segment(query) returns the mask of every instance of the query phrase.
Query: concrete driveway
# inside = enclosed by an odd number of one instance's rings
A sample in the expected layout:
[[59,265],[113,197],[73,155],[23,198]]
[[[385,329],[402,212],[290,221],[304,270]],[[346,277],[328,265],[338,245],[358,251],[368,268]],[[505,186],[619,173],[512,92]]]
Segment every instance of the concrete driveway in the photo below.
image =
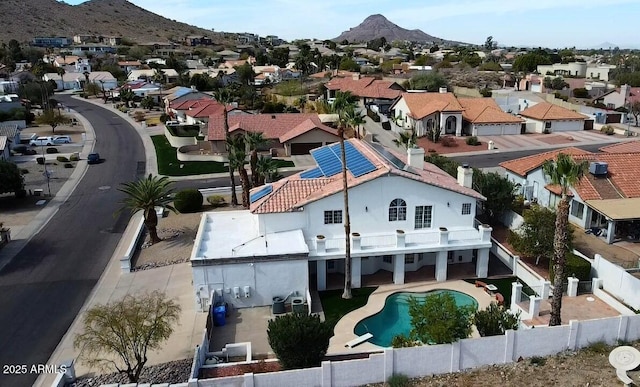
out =
[[365,115],[365,121],[364,128],[367,134],[372,134],[375,142],[377,142],[383,145],[392,149],[396,149],[397,147],[393,141],[393,140],[397,139],[397,135],[391,130],[384,130],[381,124],[373,121],[372,119]]

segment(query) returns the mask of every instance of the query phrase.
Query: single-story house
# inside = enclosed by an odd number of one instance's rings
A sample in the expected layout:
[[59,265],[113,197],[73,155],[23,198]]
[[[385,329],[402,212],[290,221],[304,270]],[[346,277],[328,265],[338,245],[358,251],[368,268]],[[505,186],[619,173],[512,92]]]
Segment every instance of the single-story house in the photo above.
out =
[[167,90],[160,90],[149,94],[162,100],[164,105],[167,109],[167,113],[170,113],[169,106],[176,106],[185,101],[190,100],[195,100],[205,98],[211,98],[211,95],[198,91],[194,88],[183,87],[181,86],[177,86]]
[[[270,305],[274,297],[298,297],[298,302],[304,302],[310,291],[343,286],[345,270],[344,207],[339,143],[316,148],[311,153],[317,165],[307,170],[251,191],[249,210],[203,213],[190,259],[197,309],[206,310],[213,299],[224,300],[237,308]],[[383,277],[388,283],[405,284],[405,273],[410,273],[408,279],[445,281],[453,268],[469,277],[487,277],[492,228],[485,225],[475,225],[476,202],[485,198],[471,188],[472,169],[459,167],[457,180],[433,165],[424,162],[424,150],[411,148],[406,156],[378,145],[351,138],[346,142],[351,224],[351,277],[353,289],[369,285],[375,276],[378,281]]]
[[135,70],[139,70],[142,65],[140,61],[136,60],[137,61],[120,61],[119,60],[118,65],[122,71],[123,71],[127,74],[132,71]]
[[[308,154],[310,150],[316,148],[339,141],[338,131],[322,122],[319,116],[314,113],[282,113],[278,114],[250,114],[232,115],[228,117],[229,130],[231,134],[250,132],[262,132],[264,136],[269,142],[264,149],[275,148],[283,149],[285,155],[301,155]],[[212,145],[212,151],[218,153],[225,153],[225,137],[222,114],[209,117],[208,138]]]
[[541,133],[548,133],[585,130],[588,122],[593,123],[593,120],[588,120],[589,117],[575,111],[556,105],[546,102],[540,102],[521,111],[520,115],[525,118],[526,124],[526,132]]
[[[152,80],[157,70],[153,69],[138,69],[136,70],[132,70],[128,73],[127,78],[130,81],[141,79]],[[164,75],[164,83],[174,83],[178,81],[179,75],[176,70],[172,69],[160,69]]]
[[[66,73],[62,75],[55,73],[48,73],[43,76],[44,81],[54,80],[57,86],[56,90],[77,90],[82,89],[87,78],[84,73]],[[117,88],[118,84],[117,80],[110,72],[103,71],[88,72],[88,78],[89,82],[98,84],[102,88],[105,90],[111,90]]]
[[391,107],[392,115],[395,120],[397,125],[406,129],[414,129],[419,137],[425,136],[429,130],[438,128],[442,134],[446,134],[462,136],[463,118],[462,114],[464,109],[454,94],[449,92],[431,93],[423,92],[425,93],[402,93],[399,99],[395,101]]
[[462,133],[466,135],[479,136],[502,135],[511,135],[520,134],[524,119],[505,112],[501,109],[493,98],[458,98],[459,103],[463,108],[463,124]]
[[149,93],[159,91],[161,88],[161,86],[153,83],[147,82],[143,80],[138,80],[134,81],[130,81],[121,86],[121,89],[128,89],[132,91],[135,95],[142,98],[146,97]]
[[[170,108],[176,120],[189,125],[200,125],[207,126],[209,121],[209,116],[216,116],[222,114],[224,108],[222,104],[211,98],[203,98],[196,100],[187,100],[180,104]],[[236,110],[238,106],[232,105],[227,107],[228,114],[235,114],[231,112]]]
[[545,161],[555,159],[559,153],[569,154],[577,161],[586,161],[589,165],[588,171],[584,176],[571,190],[572,197],[569,218],[570,222],[584,229],[602,229],[602,235],[609,244],[621,239],[640,240],[640,185],[637,178],[640,174],[640,153],[592,153],[576,148],[566,148],[500,163],[506,170],[507,178],[521,185],[525,198],[544,206],[554,208],[561,197],[561,192],[558,186],[549,185],[541,167]]
[[354,73],[349,77],[342,78],[338,77],[334,78],[325,84],[327,88],[327,99],[335,98],[338,91],[345,92],[349,92],[353,95],[360,98],[362,103],[366,106],[373,104],[379,106],[379,110],[383,112],[387,111],[389,107],[405,90],[402,86],[395,82],[381,80],[371,77],[363,77],[358,73]]

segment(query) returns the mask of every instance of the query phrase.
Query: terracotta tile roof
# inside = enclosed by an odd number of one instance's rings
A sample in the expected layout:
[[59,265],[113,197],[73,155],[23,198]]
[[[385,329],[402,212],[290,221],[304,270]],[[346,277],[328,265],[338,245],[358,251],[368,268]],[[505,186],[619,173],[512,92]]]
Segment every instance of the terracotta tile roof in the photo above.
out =
[[529,172],[541,167],[546,160],[554,160],[559,153],[574,155],[591,154],[591,153],[581,149],[573,147],[560,149],[524,157],[500,163],[499,165],[507,170],[515,173],[524,178]]
[[611,153],[640,153],[640,140],[636,141],[632,141],[612,144],[599,148],[600,152]]
[[[342,175],[338,174],[328,178],[323,176],[315,179],[301,179],[302,172],[274,183],[272,193],[251,204],[249,209],[253,213],[276,213],[297,211],[303,206],[342,191]],[[487,200],[482,195],[471,189],[460,186],[455,178],[449,175],[432,164],[426,163],[421,171],[410,167],[408,171],[399,169],[382,156],[369,144],[362,140],[352,139],[348,141],[366,158],[377,168],[369,173],[356,177],[348,173],[347,183],[350,188],[374,180],[379,177],[391,174],[422,182],[434,186],[481,200]],[[402,161],[406,163],[406,155],[397,154],[394,150],[387,148],[387,151],[393,154]]]
[[607,177],[595,177],[588,172],[575,188],[577,192],[583,200],[609,199],[622,198],[639,198],[640,196],[640,166],[640,153],[600,153],[598,154],[588,154],[575,156],[575,160],[580,160],[606,162],[608,165],[608,173]]
[[395,82],[379,80],[371,77],[364,77],[359,79],[347,78],[334,78],[326,83],[326,87],[330,90],[348,91],[352,94],[359,97],[364,98],[394,99],[398,97],[403,93],[404,89]]
[[524,110],[519,114],[522,116],[538,120],[585,120],[586,116],[571,110],[546,102],[541,102]]
[[213,98],[201,98],[197,99],[194,99],[181,101],[171,102],[170,107],[175,110],[187,110],[194,107],[207,105],[210,103],[216,103]]
[[[548,184],[543,187],[556,195],[561,196],[562,194],[562,190],[560,185]],[[573,196],[573,194],[572,192],[568,192],[568,196]]]
[[337,129],[331,128],[321,123],[319,118],[315,119],[313,118],[309,118],[284,134],[279,137],[280,143],[284,143],[290,140],[306,133],[312,130],[316,129],[321,130],[336,136],[336,141],[339,140],[338,133]]
[[[211,101],[211,102],[203,106],[197,106],[193,107],[185,112],[185,115],[190,117],[199,118],[208,117],[212,115],[216,115],[222,113],[224,109],[223,105],[215,101]],[[229,109],[226,110],[229,111]]]
[[453,93],[434,93],[428,92],[426,93],[403,93],[401,98],[404,100],[408,107],[410,112],[410,116],[416,119],[420,119],[437,112],[462,112],[464,109]]
[[141,66],[141,65],[140,61],[119,61],[118,64],[120,66]]
[[[262,114],[228,115],[229,131],[241,130],[251,132],[262,132],[265,138],[270,139],[290,138],[297,137],[305,132],[300,131],[305,127],[309,130],[317,128],[336,135],[338,131],[325,125],[320,120],[317,114],[313,113],[281,113],[277,114]],[[224,122],[222,114],[210,116],[208,127],[208,138],[212,141],[220,141],[224,139]],[[300,126],[308,120],[312,121],[313,125]],[[292,137],[287,136],[289,132],[295,130]]]
[[499,107],[493,98],[458,98],[458,101],[464,109],[463,114],[463,118],[468,121],[478,124],[499,123],[519,123],[523,122],[523,119],[505,112]]

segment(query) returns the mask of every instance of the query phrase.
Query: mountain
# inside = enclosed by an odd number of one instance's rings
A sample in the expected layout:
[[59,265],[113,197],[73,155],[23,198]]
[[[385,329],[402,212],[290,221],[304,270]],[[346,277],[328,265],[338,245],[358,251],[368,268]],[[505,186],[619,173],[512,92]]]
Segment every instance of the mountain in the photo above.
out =
[[180,40],[189,35],[207,35],[217,40],[220,35],[209,30],[174,21],[148,11],[125,0],[91,0],[78,5],[71,5],[55,0],[0,0],[0,11],[3,21],[3,27],[0,31],[0,41],[7,42],[13,38],[21,42],[30,42],[35,36],[65,36],[71,38],[77,34],[85,34],[123,37],[136,42],[166,41],[170,39]]
[[613,43],[608,42],[604,42],[600,44],[593,47],[591,48],[594,49],[612,49],[616,47],[618,47],[618,45]]
[[401,27],[393,23],[381,14],[376,14],[368,17],[359,25],[350,29],[349,31],[345,31],[339,36],[331,40],[338,41],[348,40],[350,42],[367,42],[374,39],[384,37],[388,43],[396,40],[405,40],[422,43],[431,42],[439,44],[452,44],[459,43],[432,36],[418,29],[410,30]]

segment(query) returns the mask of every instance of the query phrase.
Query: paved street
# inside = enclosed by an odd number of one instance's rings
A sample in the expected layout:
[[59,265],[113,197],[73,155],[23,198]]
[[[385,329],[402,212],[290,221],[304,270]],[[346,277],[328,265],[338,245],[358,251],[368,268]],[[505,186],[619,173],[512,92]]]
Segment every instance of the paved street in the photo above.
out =
[[[90,104],[59,95],[59,100],[85,116],[93,125],[97,138],[95,149],[105,159],[104,163],[91,166],[67,202],[63,204],[51,220],[0,273],[0,365],[23,364],[29,366],[36,364],[45,364],[100,277],[128,222],[129,213],[125,212],[115,218],[113,214],[120,206],[119,202],[122,196],[116,189],[120,183],[134,179],[144,172],[144,164],[137,164],[145,159],[142,142],[134,130],[123,119]],[[30,373],[25,375],[0,375],[0,386],[30,386],[39,375]]]

